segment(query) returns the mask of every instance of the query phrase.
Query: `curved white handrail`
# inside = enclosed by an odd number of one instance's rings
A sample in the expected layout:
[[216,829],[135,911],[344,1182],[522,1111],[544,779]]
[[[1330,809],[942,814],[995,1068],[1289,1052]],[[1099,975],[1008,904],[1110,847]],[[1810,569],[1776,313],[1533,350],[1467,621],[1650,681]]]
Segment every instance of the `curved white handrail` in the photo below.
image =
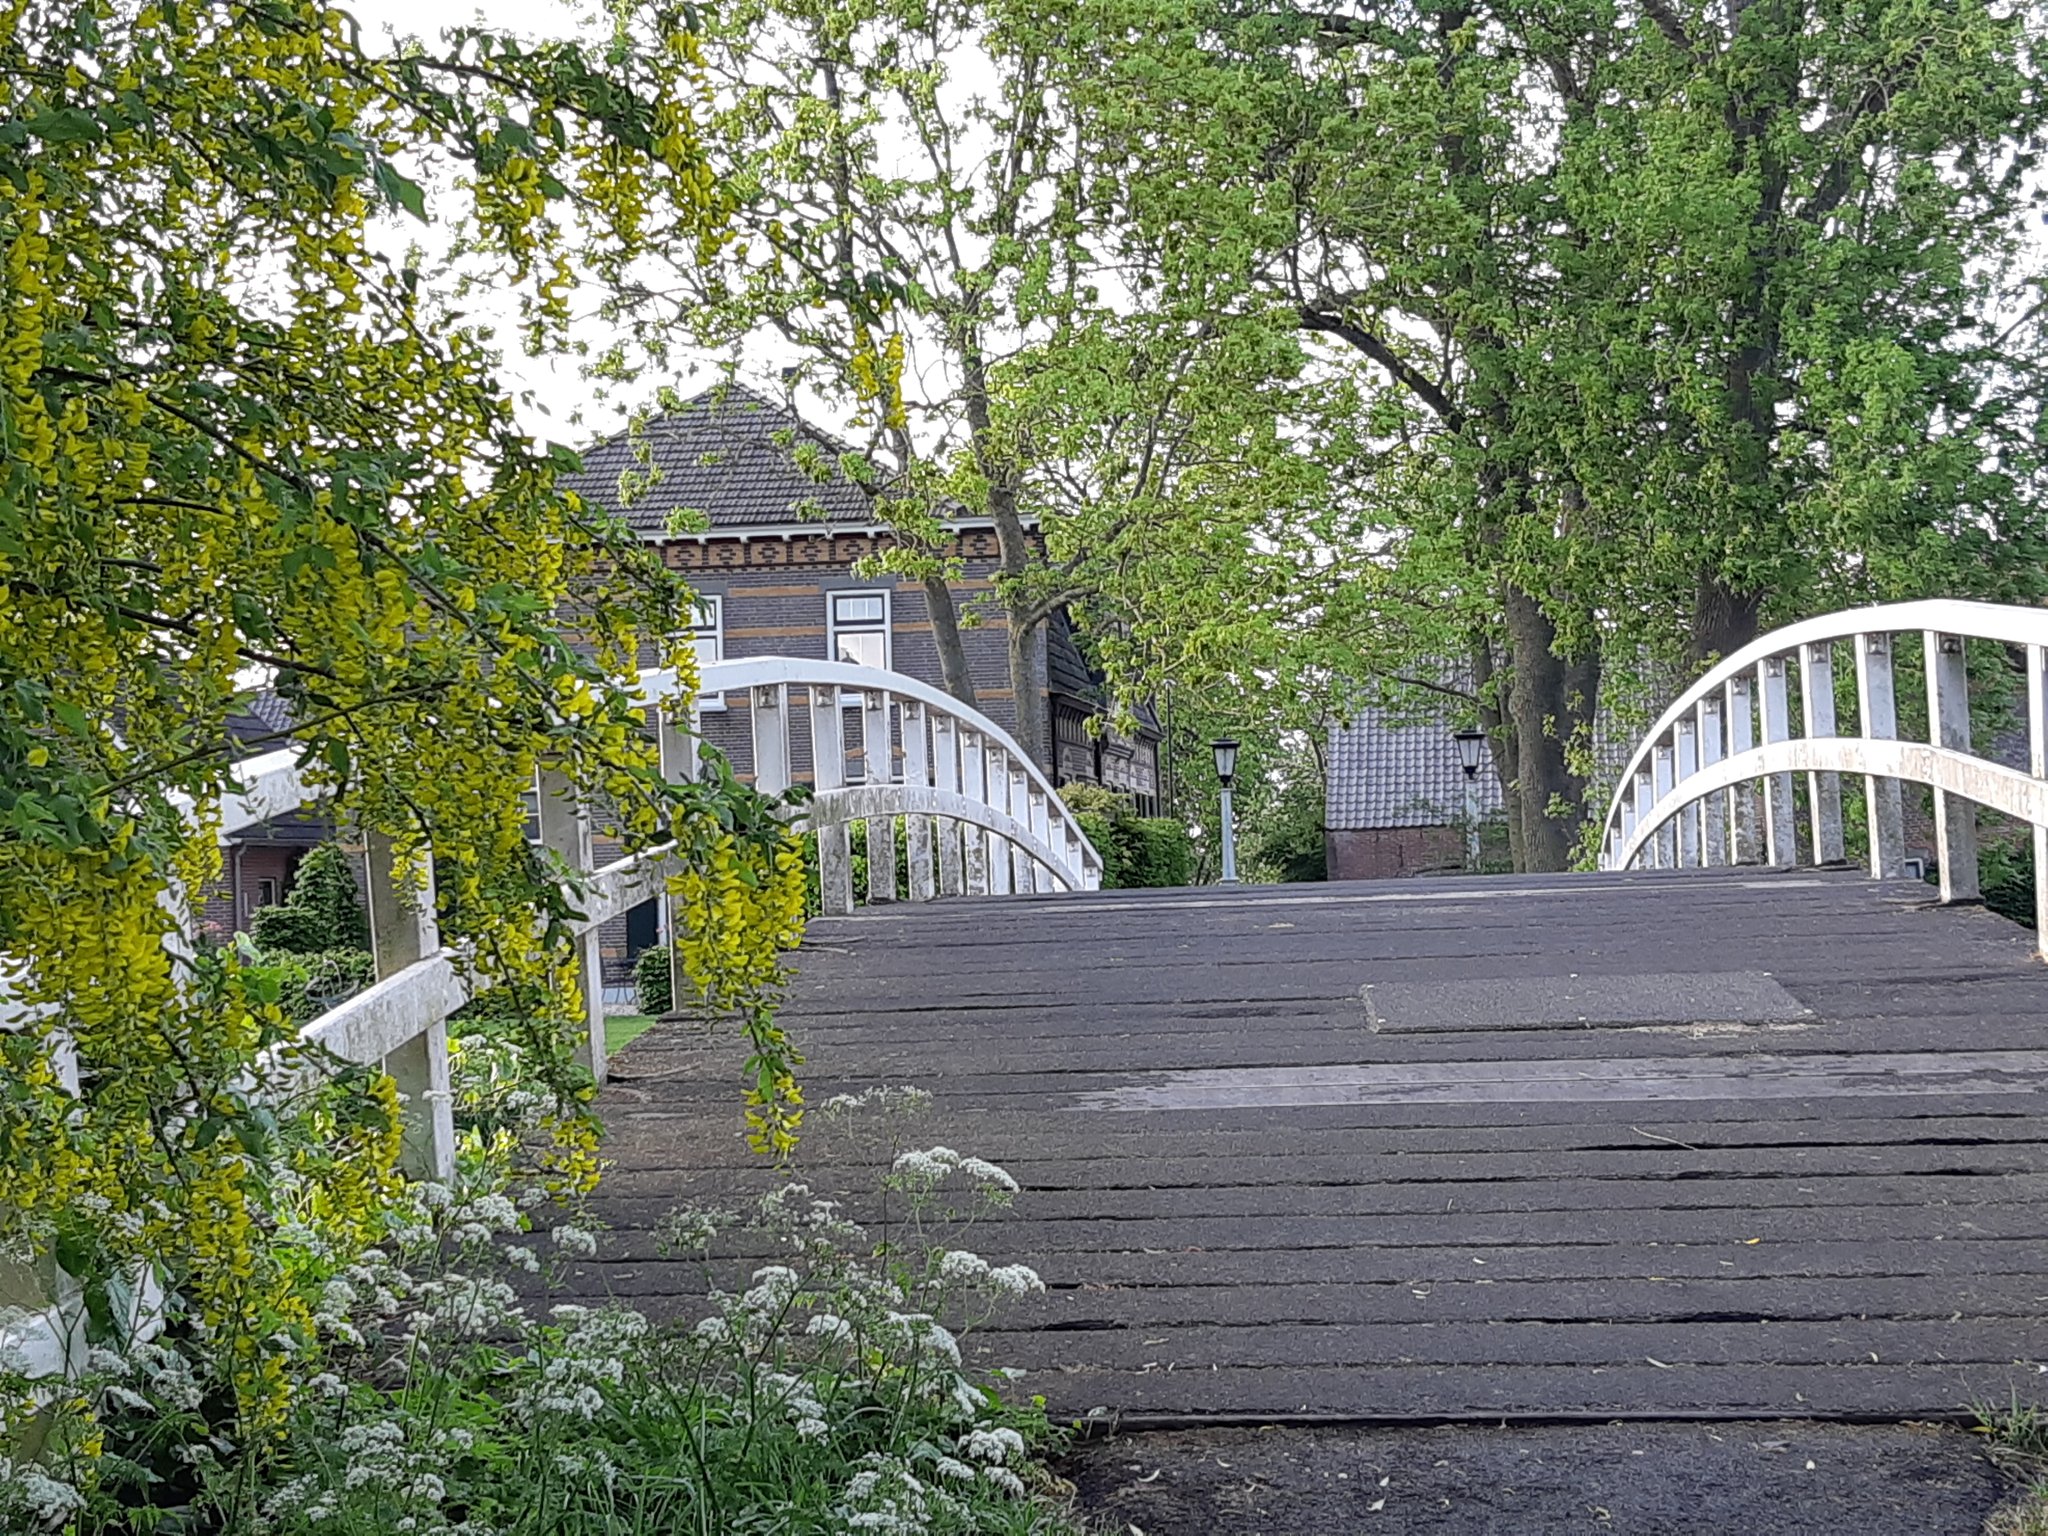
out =
[[[1846,852],[1840,801],[1843,775],[1864,779],[1872,876],[1894,876],[1905,869],[1901,784],[1934,790],[1936,851],[1944,902],[1977,896],[1975,807],[1983,806],[2033,824],[2036,849],[2039,929],[2048,941],[2048,610],[1959,600],[1927,600],[1850,610],[1802,621],[1765,635],[1710,669],[1666,709],[1633,754],[1615,787],[1603,825],[1601,867],[1621,870],[1643,861],[1663,868],[1758,862],[1795,863],[1800,856],[1793,774],[1807,774],[1807,852],[1815,863],[1839,862]],[[2025,655],[2029,768],[2024,772],[1971,751],[1967,643],[1974,639],[2019,649]],[[1894,637],[1919,632],[1927,677],[1929,742],[1898,740],[1894,679]],[[1857,719],[1853,732],[1836,729],[1836,647],[1852,648]],[[1796,727],[1790,706],[1795,678],[1802,707]],[[1761,781],[1762,836],[1752,787]]]
[[1609,803],[1608,822],[1613,825],[1625,790],[1646,765],[1656,743],[1671,732],[1681,718],[1694,710],[1704,697],[1764,661],[1793,652],[1805,644],[1846,642],[1861,634],[1930,631],[2019,645],[2048,645],[2048,610],[1963,600],[1935,599],[1851,609],[1798,622],[1762,636],[1713,667],[1681,695],[1652,727],[1623,772]]

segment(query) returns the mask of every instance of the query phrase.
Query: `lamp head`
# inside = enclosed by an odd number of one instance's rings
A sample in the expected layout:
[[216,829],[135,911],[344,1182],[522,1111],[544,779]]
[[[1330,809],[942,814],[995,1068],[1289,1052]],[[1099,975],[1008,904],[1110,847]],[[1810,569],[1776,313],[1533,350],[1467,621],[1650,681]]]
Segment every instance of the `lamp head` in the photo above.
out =
[[1211,743],[1217,774],[1224,787],[1229,788],[1234,777],[1239,743],[1235,738],[1218,738]]
[[1461,768],[1468,778],[1476,777],[1486,739],[1484,731],[1472,729],[1462,729],[1454,733]]

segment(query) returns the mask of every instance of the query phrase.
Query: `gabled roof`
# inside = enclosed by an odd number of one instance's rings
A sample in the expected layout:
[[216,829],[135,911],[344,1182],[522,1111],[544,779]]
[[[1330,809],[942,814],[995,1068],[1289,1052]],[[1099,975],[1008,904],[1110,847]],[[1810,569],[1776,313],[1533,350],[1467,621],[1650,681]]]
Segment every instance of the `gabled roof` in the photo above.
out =
[[[846,477],[838,462],[849,446],[808,424],[787,407],[737,383],[719,383],[646,423],[641,432],[659,477],[622,506],[621,475],[637,479],[646,472],[629,433],[622,433],[583,452],[583,471],[562,481],[587,501],[619,513],[636,531],[658,535],[669,531],[673,514],[684,511],[702,514],[715,529],[876,523],[868,493]],[[800,466],[796,450],[806,442],[817,450],[825,476],[820,479]]]
[[[1447,825],[1463,818],[1466,788],[1449,714],[1433,715],[1413,710],[1398,713],[1368,707],[1351,722],[1332,729],[1327,756],[1325,825],[1333,831]],[[1500,811],[1503,802],[1499,781],[1490,764],[1482,763],[1475,786],[1481,816]]]

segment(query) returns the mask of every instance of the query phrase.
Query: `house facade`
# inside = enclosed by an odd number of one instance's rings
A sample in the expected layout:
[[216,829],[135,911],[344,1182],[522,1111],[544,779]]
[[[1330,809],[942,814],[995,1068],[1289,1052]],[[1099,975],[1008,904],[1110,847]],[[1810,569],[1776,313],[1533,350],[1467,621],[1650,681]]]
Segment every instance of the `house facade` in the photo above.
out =
[[[1325,837],[1327,876],[1330,880],[1374,879],[1461,869],[1467,866],[1468,785],[1454,738],[1457,723],[1448,712],[1402,711],[1368,708],[1331,732],[1326,758]],[[1501,815],[1505,802],[1491,762],[1484,762],[1469,787],[1481,822]]]
[[[893,536],[875,513],[870,494],[844,472],[848,446],[804,421],[788,406],[740,385],[720,383],[641,427],[585,450],[583,471],[566,482],[586,500],[621,515],[698,593],[697,651],[702,662],[772,655],[835,659],[902,672],[937,688],[944,683],[924,584],[861,568],[893,547]],[[1157,809],[1160,792],[1160,736],[1147,722],[1132,736],[1089,728],[1104,711],[1101,694],[1062,612],[1042,628],[1048,740],[1021,743],[1044,763],[1055,783],[1102,783],[1124,791],[1148,814]],[[950,584],[961,613],[963,646],[979,710],[1016,735],[1017,713],[1008,664],[1008,625],[992,589],[1000,554],[989,522],[961,517],[945,527],[961,576]],[[727,753],[743,778],[751,772],[751,701],[744,692],[702,701],[704,738]],[[633,958],[658,936],[652,903],[605,934],[608,981],[627,977]],[[810,764],[800,759],[791,766],[798,783],[810,779]]]

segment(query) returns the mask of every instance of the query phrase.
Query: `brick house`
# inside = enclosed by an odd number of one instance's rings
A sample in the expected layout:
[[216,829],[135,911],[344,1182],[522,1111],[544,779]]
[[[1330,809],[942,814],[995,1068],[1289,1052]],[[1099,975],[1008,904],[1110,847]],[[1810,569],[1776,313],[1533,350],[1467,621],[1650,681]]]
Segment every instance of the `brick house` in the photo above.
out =
[[[704,662],[773,654],[840,659],[902,672],[934,686],[944,686],[925,591],[919,581],[857,571],[858,562],[889,549],[893,537],[876,516],[869,493],[843,472],[848,446],[804,421],[791,408],[738,384],[718,384],[644,424],[637,438],[625,433],[585,450],[583,472],[566,481],[587,500],[615,511],[689,580],[701,601],[696,645]],[[1149,815],[1159,804],[1159,733],[1148,719],[1133,738],[1109,730],[1091,737],[1088,723],[1103,712],[1100,692],[1062,613],[1042,630],[1051,742],[1023,743],[1048,765],[1055,783],[1103,783],[1128,792]],[[1017,718],[1007,659],[1007,621],[991,590],[999,552],[991,523],[964,517],[945,525],[963,573],[952,585],[964,619],[962,638],[979,709],[1014,733]],[[608,993],[629,983],[631,960],[659,936],[652,902],[605,933]],[[749,700],[738,694],[705,703],[704,734],[743,770],[750,765]],[[795,778],[808,779],[808,764],[798,761]]]
[[[224,847],[222,876],[202,891],[196,912],[201,930],[217,942],[224,942],[237,932],[247,931],[257,910],[280,903],[288,893],[299,864],[307,852],[333,835],[332,822],[318,813],[296,812],[275,819],[230,838]],[[288,704],[272,690],[260,690],[228,718],[227,727],[237,757],[255,756],[279,749],[292,722]]]
[[[1465,814],[1467,788],[1453,734],[1457,726],[1448,714],[1366,708],[1348,723],[1332,728],[1326,756],[1324,837],[1329,880],[1374,879],[1465,867],[1466,859]],[[1498,779],[1490,762],[1483,763],[1473,787],[1481,820],[1499,816],[1505,807]]]

